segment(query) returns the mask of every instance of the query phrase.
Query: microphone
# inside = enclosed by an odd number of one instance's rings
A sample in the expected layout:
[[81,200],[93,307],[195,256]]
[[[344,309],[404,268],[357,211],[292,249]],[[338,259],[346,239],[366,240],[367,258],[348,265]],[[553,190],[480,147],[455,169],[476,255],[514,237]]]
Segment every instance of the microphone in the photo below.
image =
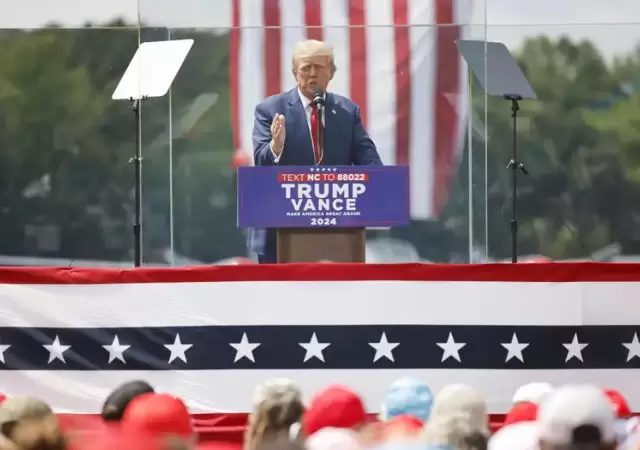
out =
[[314,88],[313,93],[313,102],[319,109],[325,106],[324,94],[323,90],[319,88]]
[[318,150],[319,157],[317,161],[316,160],[316,165],[320,165],[324,158],[324,131],[325,133],[324,124],[324,105],[325,107],[324,91],[319,88],[314,88],[313,93],[313,98],[312,102],[316,107],[320,116],[320,125],[318,128],[317,136],[313,136],[314,141],[314,145]]

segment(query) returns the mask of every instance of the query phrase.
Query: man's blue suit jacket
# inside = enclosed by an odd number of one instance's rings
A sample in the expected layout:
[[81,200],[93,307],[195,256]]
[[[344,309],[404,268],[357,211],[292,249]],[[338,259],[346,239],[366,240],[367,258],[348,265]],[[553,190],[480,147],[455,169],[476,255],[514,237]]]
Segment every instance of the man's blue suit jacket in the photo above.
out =
[[[315,164],[312,141],[306,114],[297,88],[288,91],[268,98],[256,106],[253,133],[254,162],[256,166],[276,165],[269,145],[272,137],[270,128],[275,114],[285,115],[286,138],[283,151],[277,165],[300,166],[311,166]],[[355,165],[383,165],[375,146],[362,125],[359,107],[349,99],[333,93],[326,93],[325,108],[324,165],[334,166]],[[276,248],[276,235],[274,230],[262,230],[254,229],[249,232],[249,244],[251,249],[261,256],[262,261],[277,263]]]

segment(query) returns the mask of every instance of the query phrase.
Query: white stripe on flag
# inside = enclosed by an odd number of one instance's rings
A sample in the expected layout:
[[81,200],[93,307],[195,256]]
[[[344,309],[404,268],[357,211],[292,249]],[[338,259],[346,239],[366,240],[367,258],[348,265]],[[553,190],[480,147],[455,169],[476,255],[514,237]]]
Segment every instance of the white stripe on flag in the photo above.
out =
[[240,0],[240,21],[241,31],[240,35],[239,66],[237,75],[240,79],[239,86],[239,125],[242,149],[246,151],[253,161],[252,134],[255,108],[260,99],[264,98],[264,85],[263,68],[264,64],[262,47],[264,39],[263,18],[263,2]]
[[526,383],[545,381],[557,386],[566,383],[591,383],[622,391],[634,411],[640,410],[640,392],[637,388],[637,381],[640,377],[640,369],[612,370],[603,369],[593,370],[433,370],[390,370],[386,369],[368,370],[314,370],[285,371],[281,370],[242,370],[142,371],[4,371],[2,378],[2,393],[12,395],[25,395],[43,399],[54,406],[57,413],[99,413],[103,402],[109,392],[121,383],[135,379],[147,380],[158,392],[170,393],[185,399],[192,413],[238,412],[248,413],[252,410],[251,399],[254,389],[266,379],[285,376],[291,378],[301,386],[304,401],[308,400],[314,393],[332,383],[337,383],[358,388],[358,392],[363,398],[369,411],[378,412],[390,384],[401,376],[411,376],[425,380],[434,392],[451,383],[463,383],[473,386],[486,396],[490,413],[504,413],[509,409],[511,398],[517,388]]
[[0,297],[3,308],[0,326],[73,328],[78,326],[89,327],[191,326],[202,325],[338,325],[401,324],[480,325],[636,325],[640,323],[640,303],[629,299],[640,299],[640,283],[519,283],[497,282],[422,282],[376,281],[324,282],[246,282],[160,283],[99,285],[0,285]]
[[367,104],[368,109],[367,114],[368,120],[366,125],[370,136],[377,146],[378,152],[384,164],[389,165],[396,165],[396,151],[395,147],[396,131],[395,123],[396,117],[396,94],[395,59],[393,17],[393,0],[376,0],[376,6],[366,8],[366,20],[368,27],[366,28],[367,62],[367,78],[366,82]]
[[349,79],[350,81],[350,63],[349,59],[350,51],[350,47],[348,23],[348,0],[322,0],[321,5],[324,40],[328,43],[334,46],[335,62],[337,69],[334,79],[331,81],[330,90],[340,95],[350,97]]
[[[282,29],[281,32],[281,89],[283,92],[291,89],[296,85],[294,77],[292,73],[292,58],[293,50],[296,44],[306,39],[306,32],[303,26],[304,22],[304,0],[284,0],[280,8]],[[276,65],[279,61],[273,61]]]
[[430,2],[417,2],[409,1],[409,23],[413,26],[410,28],[412,85],[410,150],[410,194],[411,216],[415,218],[427,218],[432,215],[433,201],[433,186],[435,182],[434,172],[433,145],[435,141],[434,126],[435,120],[434,99],[435,71],[439,69],[436,67],[435,48],[436,37],[434,28],[428,25],[433,23],[434,13],[434,4]]

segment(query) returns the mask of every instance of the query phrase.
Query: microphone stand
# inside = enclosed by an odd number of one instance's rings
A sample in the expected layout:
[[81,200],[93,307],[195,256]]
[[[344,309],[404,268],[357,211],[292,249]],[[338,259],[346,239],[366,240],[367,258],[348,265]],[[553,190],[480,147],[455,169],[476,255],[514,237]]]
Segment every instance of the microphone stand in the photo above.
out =
[[323,147],[324,141],[322,133],[324,129],[324,124],[325,110],[323,101],[319,101],[315,104],[318,110],[318,117],[319,123],[318,125],[317,136],[315,136],[316,147],[318,150],[318,158],[317,165],[321,165],[324,157],[324,149]]
[[528,171],[522,162],[518,161],[517,148],[517,114],[520,108],[518,102],[522,100],[522,97],[518,95],[504,95],[504,99],[511,101],[512,135],[512,157],[507,166],[511,171],[512,207],[512,218],[510,222],[511,242],[511,249],[512,263],[518,263],[518,230],[519,226],[518,207],[518,201],[517,197],[518,189],[517,181],[519,172],[528,176]]

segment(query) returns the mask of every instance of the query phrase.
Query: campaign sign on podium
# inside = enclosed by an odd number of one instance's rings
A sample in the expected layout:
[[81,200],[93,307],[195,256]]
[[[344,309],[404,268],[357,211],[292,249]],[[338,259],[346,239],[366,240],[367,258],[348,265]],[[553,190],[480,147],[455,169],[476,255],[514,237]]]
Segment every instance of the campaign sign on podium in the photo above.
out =
[[242,167],[238,169],[238,227],[244,228],[359,227],[382,227],[403,226],[409,223],[409,174],[407,166],[350,166],[328,167],[265,166],[255,167]]

